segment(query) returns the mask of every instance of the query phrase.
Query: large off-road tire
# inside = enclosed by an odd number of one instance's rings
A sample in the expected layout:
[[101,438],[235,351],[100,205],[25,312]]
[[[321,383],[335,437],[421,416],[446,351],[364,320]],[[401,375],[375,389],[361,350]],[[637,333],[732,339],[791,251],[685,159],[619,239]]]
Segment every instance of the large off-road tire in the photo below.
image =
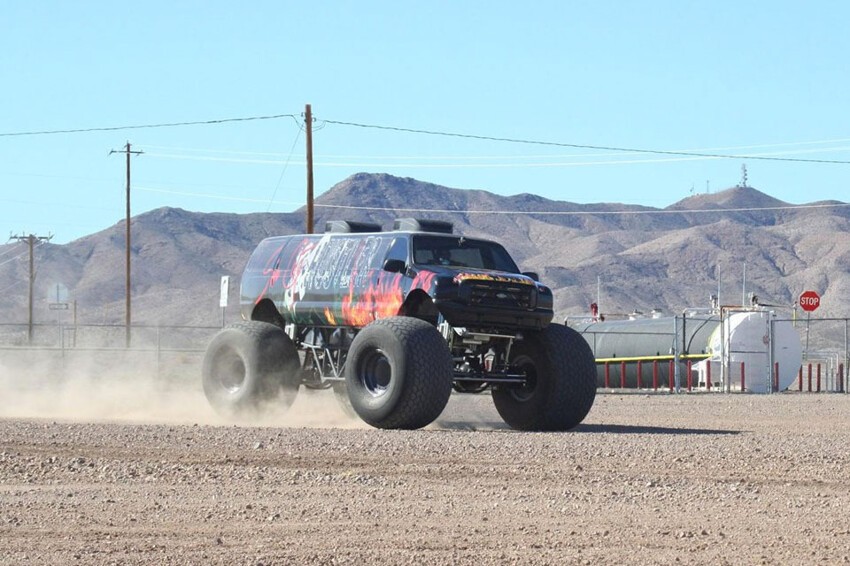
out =
[[235,417],[246,416],[261,410],[267,405],[278,410],[287,410],[294,400],[300,384],[300,361],[294,344],[281,328],[272,324],[256,321],[245,321],[232,324],[219,332],[212,340],[207,348],[202,367],[203,392],[214,409],[222,415]]
[[596,370],[594,357],[589,346],[580,334],[571,328],[558,324],[551,324],[540,332],[527,332],[523,340],[516,343],[512,348],[510,364],[512,370],[526,375],[527,383],[523,386],[501,385],[493,389],[492,395],[495,406],[505,422],[514,429],[529,431],[563,431],[571,429],[581,423],[592,407],[596,393]]
[[352,407],[365,422],[377,428],[394,429],[417,429],[432,423],[445,408],[452,390],[453,362],[447,343],[434,326],[422,320],[408,317],[391,317],[373,322],[361,330],[353,340],[346,361],[346,386]]

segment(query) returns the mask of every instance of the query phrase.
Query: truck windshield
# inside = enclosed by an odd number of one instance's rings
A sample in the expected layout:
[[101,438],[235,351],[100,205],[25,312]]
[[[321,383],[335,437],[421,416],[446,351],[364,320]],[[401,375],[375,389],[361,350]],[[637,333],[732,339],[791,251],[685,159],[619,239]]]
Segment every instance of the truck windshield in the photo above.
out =
[[430,236],[414,236],[412,244],[414,264],[423,265],[440,265],[500,271],[512,273],[520,273],[518,268],[506,250],[497,243],[460,237]]

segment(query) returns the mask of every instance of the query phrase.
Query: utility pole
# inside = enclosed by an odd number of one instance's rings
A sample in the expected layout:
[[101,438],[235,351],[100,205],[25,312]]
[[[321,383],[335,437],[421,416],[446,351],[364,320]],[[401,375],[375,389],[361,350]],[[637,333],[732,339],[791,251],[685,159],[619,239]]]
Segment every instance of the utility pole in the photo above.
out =
[[126,267],[125,274],[125,333],[126,347],[129,348],[131,340],[131,230],[130,224],[131,220],[130,194],[131,180],[131,155],[138,155],[144,153],[141,151],[131,151],[131,145],[128,140],[123,150],[111,150],[110,155],[114,153],[124,153],[126,156],[126,232],[125,236],[126,248],[126,254],[125,263]]
[[314,216],[313,207],[313,165],[312,142],[312,119],[311,104],[306,104],[304,116],[306,129],[306,152],[307,174],[307,210],[306,231],[309,235],[313,233]]
[[46,242],[53,238],[52,234],[47,236],[38,236],[31,234],[25,236],[22,235],[9,238],[27,242],[29,250],[29,285],[28,308],[28,343],[32,345],[33,335],[33,309],[34,303],[33,296],[35,276],[36,277],[34,266],[34,248],[36,242]]

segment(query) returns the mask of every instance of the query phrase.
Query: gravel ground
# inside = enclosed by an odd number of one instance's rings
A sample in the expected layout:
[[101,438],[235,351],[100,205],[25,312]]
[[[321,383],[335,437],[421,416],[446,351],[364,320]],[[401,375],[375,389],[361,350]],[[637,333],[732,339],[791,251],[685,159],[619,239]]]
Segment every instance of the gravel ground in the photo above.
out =
[[423,431],[380,431],[344,418],[328,391],[301,396],[289,414],[266,419],[261,426],[219,422],[196,391],[172,392],[157,402],[142,391],[105,393],[87,385],[85,402],[75,404],[68,392],[15,391],[0,398],[0,564],[400,564],[833,564],[850,562],[850,395],[781,394],[768,396],[708,394],[676,395],[601,393],[585,423],[570,433],[518,433],[503,427],[488,395],[453,396],[443,417]]

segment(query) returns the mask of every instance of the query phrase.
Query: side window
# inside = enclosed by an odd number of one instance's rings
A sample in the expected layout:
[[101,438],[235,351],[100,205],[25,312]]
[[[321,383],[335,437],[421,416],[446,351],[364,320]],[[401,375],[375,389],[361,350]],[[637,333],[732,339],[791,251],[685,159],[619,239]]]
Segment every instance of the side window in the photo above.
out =
[[386,259],[396,259],[408,263],[408,239],[401,237],[396,237],[393,241],[386,255]]
[[257,248],[252,254],[246,267],[246,272],[254,272],[261,273],[266,270],[273,269],[278,269],[285,246],[292,246],[293,238],[274,238],[264,240],[259,244]]

